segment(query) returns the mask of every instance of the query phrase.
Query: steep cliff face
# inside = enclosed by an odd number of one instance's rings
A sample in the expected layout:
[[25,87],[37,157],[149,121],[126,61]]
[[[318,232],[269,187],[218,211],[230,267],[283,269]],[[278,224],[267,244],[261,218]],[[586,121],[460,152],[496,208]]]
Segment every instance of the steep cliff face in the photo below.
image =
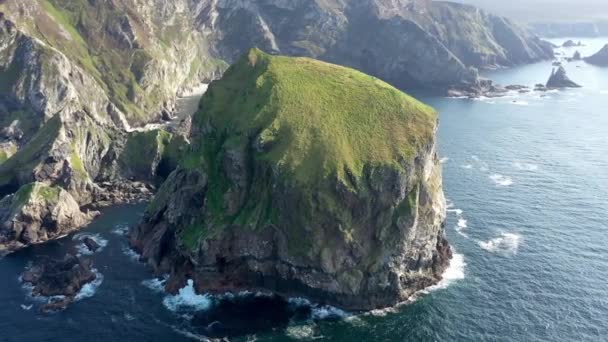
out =
[[433,110],[373,77],[349,69],[304,58],[273,57],[253,49],[226,72],[222,80],[212,84],[193,123],[193,148],[165,183],[147,210],[144,221],[132,234],[132,243],[159,272],[172,272],[171,288],[177,288],[193,277],[199,290],[218,291],[262,288],[284,295],[303,296],[351,309],[362,310],[389,306],[406,299],[416,291],[438,281],[451,256],[443,231],[445,209],[440,168],[435,149],[436,116]]
[[[469,67],[481,68],[513,65],[551,58],[553,53],[549,45],[508,20],[488,14],[474,7],[451,3],[422,0],[306,1],[297,0],[283,1],[250,1],[218,0],[210,3],[209,8],[220,52],[225,59],[231,61],[249,47],[257,46],[265,50],[284,54],[309,56],[356,68],[402,86],[413,87],[445,88],[463,83],[474,84],[477,79],[477,72]],[[243,23],[236,27],[233,22]]]

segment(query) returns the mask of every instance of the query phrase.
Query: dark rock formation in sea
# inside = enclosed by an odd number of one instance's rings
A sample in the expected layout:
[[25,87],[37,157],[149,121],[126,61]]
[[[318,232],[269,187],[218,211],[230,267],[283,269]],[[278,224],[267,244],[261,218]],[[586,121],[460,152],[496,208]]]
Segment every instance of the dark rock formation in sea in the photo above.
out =
[[72,255],[66,255],[64,259],[60,260],[55,260],[46,258],[40,260],[24,272],[21,277],[22,282],[32,287],[32,296],[48,298],[47,303],[42,306],[42,311],[57,311],[65,309],[68,305],[72,303],[83,286],[96,280],[97,276],[92,267],[92,261],[87,259],[82,259]]
[[96,216],[98,212],[91,212],[83,213],[75,199],[66,191],[59,187],[53,187],[40,183],[34,183],[21,187],[17,193],[7,196],[0,201],[0,256],[28,245],[40,243],[65,235],[87,224]]
[[585,58],[585,60],[587,63],[599,66],[608,66],[608,44],[606,44],[602,49],[593,55],[589,57]]
[[576,43],[572,40],[568,40],[562,44],[562,47],[578,47],[583,46],[582,42],[580,41],[577,42],[579,43]]
[[445,201],[442,189],[441,168],[434,145],[438,118],[433,110],[376,78],[350,69],[310,59],[273,56],[252,49],[229,69],[221,80],[213,83],[202,100],[202,109],[194,116],[192,149],[164,184],[147,210],[143,221],[131,234],[132,246],[160,273],[171,273],[167,289],[176,291],[192,278],[198,290],[216,292],[264,289],[286,296],[300,296],[354,310],[364,310],[390,306],[406,299],[415,292],[439,281],[451,257],[451,250],[444,236]]
[[577,61],[582,60],[581,52],[577,51],[573,54],[572,59],[573,61]]
[[577,88],[582,87],[570,79],[567,75],[565,68],[562,65],[557,68],[553,69],[550,77],[545,87],[549,89],[572,88]]

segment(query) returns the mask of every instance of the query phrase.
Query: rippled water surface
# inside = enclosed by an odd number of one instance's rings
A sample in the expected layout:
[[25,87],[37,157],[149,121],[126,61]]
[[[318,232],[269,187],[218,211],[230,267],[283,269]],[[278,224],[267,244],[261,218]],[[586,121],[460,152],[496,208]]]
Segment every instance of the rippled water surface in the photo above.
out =
[[[207,313],[198,319],[226,320],[244,327],[268,320],[282,323],[257,332],[247,330],[233,340],[283,341],[320,339],[330,341],[598,341],[608,339],[608,128],[608,70],[577,62],[565,64],[570,77],[585,88],[557,92],[520,94],[498,99],[467,100],[463,99],[422,98],[441,112],[439,140],[444,170],[445,192],[451,204],[446,232],[458,255],[448,275],[450,286],[441,286],[410,304],[394,310],[353,317],[328,307],[313,307],[295,315],[291,309],[298,302],[278,303],[250,296],[247,305],[236,308],[225,300],[219,310],[205,311],[218,304],[217,299],[195,294],[186,287],[179,296],[167,296],[159,290],[163,280],[154,280],[147,269],[130,256],[120,228],[136,223],[144,206],[129,206],[110,209],[85,232],[107,243],[102,251],[91,256],[104,281],[66,311],[50,315],[39,313],[18,282],[18,276],[34,257],[40,255],[60,255],[80,244],[77,236],[35,247],[0,260],[0,341],[164,341],[201,340],[206,327],[191,323],[195,308]],[[552,64],[544,63],[488,73],[500,83],[533,85],[546,82]],[[585,56],[597,51],[608,39],[582,39],[588,45],[579,49]],[[284,309],[263,316],[259,308]],[[294,315],[292,319],[283,320],[284,315]],[[568,49],[568,56],[577,49]]]

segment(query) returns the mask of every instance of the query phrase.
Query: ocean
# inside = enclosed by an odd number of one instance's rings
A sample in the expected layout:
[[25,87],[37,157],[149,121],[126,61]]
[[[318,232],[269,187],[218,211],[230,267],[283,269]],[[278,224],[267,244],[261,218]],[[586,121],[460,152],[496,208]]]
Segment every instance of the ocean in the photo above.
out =
[[[521,94],[516,92],[504,98],[450,99],[420,95],[421,99],[440,111],[439,145],[443,166],[445,192],[449,202],[447,234],[456,254],[443,282],[423,293],[410,303],[392,309],[363,314],[354,314],[293,299],[288,302],[277,301],[262,294],[244,294],[234,297],[217,298],[196,294],[189,286],[173,297],[162,292],[162,279],[154,279],[151,273],[126,246],[125,230],[140,219],[145,205],[121,206],[106,209],[101,217],[79,234],[21,251],[0,260],[0,341],[205,341],[209,326],[222,323],[231,341],[566,341],[608,341],[608,100],[608,68],[599,68],[580,62],[565,63],[570,78],[584,86],[579,89]],[[85,234],[93,237],[105,247],[91,257],[102,280],[84,290],[67,310],[52,314],[39,313],[39,304],[20,283],[18,277],[33,259],[43,255],[60,257],[67,251],[77,251]],[[532,85],[546,82],[552,69],[551,62],[542,63],[483,73],[499,83]],[[608,40],[583,38],[586,46],[565,50],[569,57],[578,49],[585,56],[599,50]],[[304,311],[285,319],[286,307],[307,307]]]

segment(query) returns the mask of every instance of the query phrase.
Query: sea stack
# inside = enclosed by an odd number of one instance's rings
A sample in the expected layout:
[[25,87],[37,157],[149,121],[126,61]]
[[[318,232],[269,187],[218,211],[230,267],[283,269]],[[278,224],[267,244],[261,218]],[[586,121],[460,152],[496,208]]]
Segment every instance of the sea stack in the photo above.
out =
[[562,65],[557,68],[553,69],[552,73],[546,85],[546,87],[550,89],[571,88],[580,88],[581,86],[574,82],[567,76],[565,68]]
[[198,292],[219,292],[263,289],[286,297],[297,296],[351,310],[367,310],[391,306],[408,298],[416,292],[439,281],[451,258],[451,250],[444,236],[445,205],[440,165],[436,151],[437,116],[434,110],[376,78],[351,69],[310,59],[272,56],[253,48],[231,66],[221,80],[212,83],[202,100],[201,109],[193,118],[192,147],[149,205],[142,223],[131,234],[131,243],[160,274],[171,273],[167,290],[174,291],[193,279]]
[[585,58],[585,60],[587,63],[599,66],[608,66],[608,44],[606,44],[602,49],[595,54],[589,57]]

